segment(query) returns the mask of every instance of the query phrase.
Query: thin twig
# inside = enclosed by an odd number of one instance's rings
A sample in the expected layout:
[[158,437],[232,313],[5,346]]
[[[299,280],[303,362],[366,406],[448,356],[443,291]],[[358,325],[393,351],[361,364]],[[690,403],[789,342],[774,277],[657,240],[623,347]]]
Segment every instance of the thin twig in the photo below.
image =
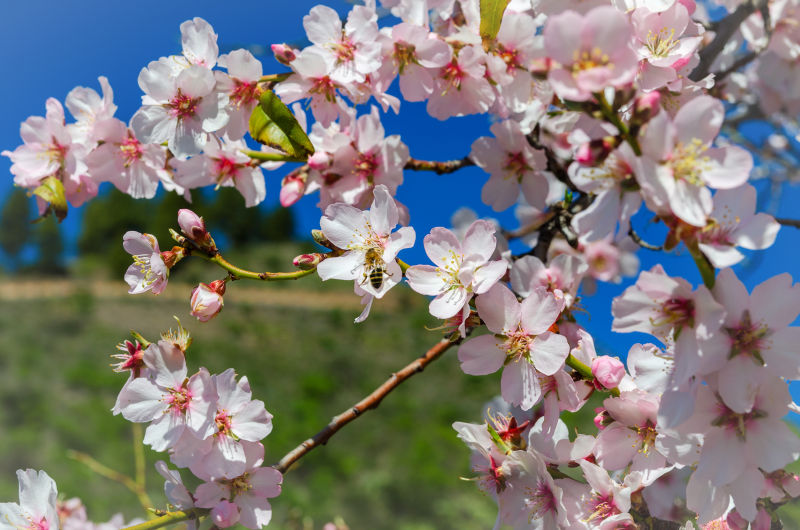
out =
[[88,454],[78,451],[70,450],[66,453],[68,457],[81,463],[97,474],[119,483],[124,486],[136,495],[143,508],[147,509],[153,505],[151,500],[145,491],[141,489],[135,480],[101,463]]
[[789,226],[800,229],[800,220],[791,219],[785,218],[775,218],[776,221],[780,224],[785,226]]
[[720,21],[717,27],[716,35],[712,41],[699,52],[700,60],[698,64],[689,76],[691,80],[697,81],[703,78],[708,74],[713,63],[742,23],[746,19],[759,7],[756,4],[764,0],[750,0],[739,5],[735,11]]
[[232,280],[245,279],[251,279],[265,281],[295,280],[312,274],[316,271],[316,267],[306,270],[301,270],[289,272],[256,272],[243,269],[232,264],[226,260],[219,254],[212,256],[208,256],[201,252],[193,255],[198,255],[218,265],[230,273]]
[[183,511],[167,512],[162,514],[156,518],[146,522],[124,528],[123,530],[152,530],[187,520],[194,519],[207,514],[211,510],[199,508],[193,508]]
[[450,173],[465,167],[473,166],[476,164],[467,157],[461,159],[446,161],[428,161],[410,158],[404,167],[404,169],[422,171],[432,171],[438,174]]
[[456,340],[444,339],[439,342],[420,357],[395,373],[374,391],[356,404],[333,418],[328,425],[312,437],[306,440],[288,453],[273,467],[282,473],[286,473],[295,462],[317,447],[325,444],[336,432],[368,410],[376,408],[385,397],[404,381],[417,373],[422,372],[427,365],[438,358],[454,345],[462,342],[459,336]]
[[733,72],[745,66],[757,58],[760,54],[764,52],[769,45],[772,35],[772,27],[769,9],[767,2],[762,1],[756,6],[762,17],[763,28],[766,36],[766,42],[757,49],[742,56],[733,62],[731,66],[721,71],[714,74],[716,83],[721,81]]
[[643,240],[635,230],[630,226],[628,234],[632,240],[641,247],[646,249],[655,251],[659,251],[663,250],[663,246],[655,245],[649,243]]

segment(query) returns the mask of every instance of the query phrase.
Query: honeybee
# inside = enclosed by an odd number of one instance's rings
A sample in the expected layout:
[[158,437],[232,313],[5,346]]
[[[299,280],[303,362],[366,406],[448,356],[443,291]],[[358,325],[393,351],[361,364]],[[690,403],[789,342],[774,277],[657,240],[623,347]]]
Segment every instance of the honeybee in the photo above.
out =
[[365,254],[365,270],[363,279],[360,285],[364,285],[368,280],[374,289],[379,290],[383,283],[386,270],[386,265],[382,258],[381,252],[374,248],[369,248]]

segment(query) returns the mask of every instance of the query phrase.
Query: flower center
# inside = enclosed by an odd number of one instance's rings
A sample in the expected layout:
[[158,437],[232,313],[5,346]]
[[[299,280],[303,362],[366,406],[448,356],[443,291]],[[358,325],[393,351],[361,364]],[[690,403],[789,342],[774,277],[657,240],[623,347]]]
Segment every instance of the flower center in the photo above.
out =
[[246,83],[238,79],[233,79],[234,83],[234,87],[229,96],[230,99],[236,106],[240,108],[258,100],[261,94],[257,82]]
[[519,51],[513,48],[507,48],[501,44],[497,44],[497,55],[507,64],[507,73],[513,73],[516,69],[520,67]]
[[318,94],[323,96],[326,101],[333,103],[336,102],[335,87],[333,82],[328,75],[322,77],[313,79],[312,85],[308,90],[310,94]]
[[458,91],[461,87],[461,82],[465,74],[459,65],[456,59],[453,59],[449,64],[444,67],[440,75],[442,79],[447,83],[443,91],[443,95],[447,93],[452,88]]
[[404,75],[404,70],[408,65],[417,63],[415,46],[404,42],[395,42],[394,47],[394,58],[397,62],[400,75]]
[[650,29],[646,37],[645,45],[646,47],[654,57],[660,58],[667,57],[672,50],[678,45],[679,41],[675,37],[676,30],[673,28],[662,27],[659,31],[655,33]]
[[233,498],[252,489],[252,486],[249,482],[249,473],[246,472],[238,477],[222,482],[230,487],[231,493],[232,498]]
[[359,153],[354,164],[353,171],[360,180],[365,180],[370,184],[374,184],[374,175],[379,165],[378,163],[376,154],[369,154]]
[[698,186],[704,186],[704,181],[701,175],[710,168],[710,157],[702,154],[709,148],[699,139],[695,138],[686,144],[679,142],[676,146],[670,162],[675,180],[683,180],[691,184]]
[[192,395],[188,388],[186,388],[185,383],[180,388],[172,388],[168,389],[169,394],[165,399],[169,409],[177,413],[184,414],[188,409],[192,399]]
[[356,48],[355,44],[347,37],[343,37],[341,41],[329,45],[337,59],[337,63],[341,63],[353,61]]
[[572,73],[574,75],[582,71],[600,67],[613,66],[610,62],[610,57],[599,48],[595,47],[590,51],[585,50],[580,53],[577,49],[573,55]]
[[544,480],[539,479],[535,487],[526,486],[525,491],[526,497],[524,501],[526,507],[529,512],[529,522],[535,519],[540,519],[549,514],[556,513],[556,502],[552,491]]
[[175,97],[166,105],[170,110],[170,114],[174,117],[180,119],[194,116],[196,113],[198,104],[201,98],[192,98],[189,96],[183,94],[179,88]]
[[741,441],[745,441],[748,427],[757,420],[767,416],[766,413],[754,407],[750,412],[744,413],[738,413],[730,409],[719,400],[716,403],[717,415],[711,423],[714,426],[724,429],[728,432],[734,434]]
[[225,410],[220,410],[215,417],[215,421],[218,433],[216,434],[227,436],[231,436],[231,418]]
[[621,512],[616,506],[614,502],[613,495],[609,494],[605,494],[595,493],[588,502],[590,516],[584,521],[587,522],[597,520],[601,521],[606,519]]
[[528,165],[522,152],[517,152],[515,153],[506,153],[506,163],[502,168],[510,173],[505,177],[508,178],[513,176],[520,180],[521,180],[525,173],[533,169]]
[[752,322],[749,311],[745,310],[738,325],[724,329],[731,340],[731,348],[729,358],[742,354],[751,356],[755,362],[761,365],[765,364],[761,354],[761,349],[767,346],[766,338],[771,332],[767,325],[759,322],[756,323]]
[[240,165],[234,161],[226,157],[214,160],[214,169],[217,176],[217,182],[220,184],[229,179],[234,179],[237,177]]
[[129,167],[143,156],[143,149],[139,141],[134,137],[129,135],[129,136],[123,140],[119,147],[123,160],[124,167]]
[[508,335],[502,348],[505,349],[507,358],[506,362],[515,361],[523,359],[530,361],[530,348],[534,338],[533,336],[529,335],[524,331],[520,329]]

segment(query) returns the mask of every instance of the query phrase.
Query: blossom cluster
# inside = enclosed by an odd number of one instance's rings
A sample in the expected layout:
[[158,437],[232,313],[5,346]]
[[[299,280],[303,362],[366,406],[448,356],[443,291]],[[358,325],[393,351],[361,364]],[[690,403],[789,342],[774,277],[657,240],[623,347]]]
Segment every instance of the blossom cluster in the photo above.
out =
[[179,472],[170,469],[162,460],[156,467],[166,480],[165,492],[170,503],[178,509],[207,508],[215,525],[222,528],[238,523],[248,528],[259,529],[271,520],[271,508],[267,499],[281,494],[282,473],[271,467],[263,466],[264,448],[261,442],[272,430],[271,416],[261,400],[253,400],[247,376],[238,379],[234,370],[229,369],[219,374],[211,374],[203,367],[189,377],[185,355],[191,340],[185,329],[180,326],[178,331],[163,334],[160,341],[145,345],[137,341],[125,341],[118,346],[116,371],[129,374],[112,410],[132,422],[147,423],[143,443],[160,452],[167,452],[172,463],[181,468],[187,468],[203,482],[192,493],[183,485]]
[[[796,0],[770,3],[769,11],[754,12],[712,65],[724,70],[745,46],[762,53],[742,74],[697,76],[703,46],[712,36],[707,11],[692,0],[511,0],[495,33],[485,33],[479,0],[370,0],[341,17],[334,9],[316,5],[302,20],[309,46],[272,45],[276,59],[291,71],[264,77],[261,63],[244,49],[219,56],[216,33],[198,17],[181,25],[182,53],[151,62],[139,75],[143,104],[127,124],[117,119],[109,82],[100,77],[103,95],[79,86],[64,101],[76,121],[67,125],[62,104],[50,98],[46,117],[30,117],[20,128],[24,145],[9,153],[16,184],[34,191],[45,213],[50,195],[36,191],[55,180],[75,207],[95,194],[105,180],[134,197],[151,198],[159,185],[190,198],[189,190],[206,185],[236,186],[251,207],[266,198],[262,167],[274,168],[281,160],[305,162],[282,179],[279,201],[286,207],[317,191],[322,215],[315,240],[327,250],[297,257],[294,265],[321,278],[351,281],[365,308],[355,322],[365,322],[373,304],[402,282],[429,299],[429,311],[457,342],[461,370],[476,377],[501,371],[499,406],[484,425],[453,424],[470,449],[481,488],[498,501],[498,521],[517,528],[634,529],[647,516],[688,525],[767,528],[770,506],[800,495],[800,479],[783,468],[800,456],[800,441],[781,419],[795,408],[786,381],[798,379],[800,289],[786,273],[771,278],[749,293],[731,268],[749,251],[770,248],[778,234],[778,222],[757,210],[752,154],[720,137],[728,107],[747,98],[735,85],[758,87],[766,112],[800,109],[794,87],[800,38],[795,26]],[[261,465],[271,416],[232,369],[214,376],[202,368],[189,378],[185,361],[186,340],[181,333],[154,343],[126,342],[117,370],[131,372],[113,410],[130,421],[148,423],[144,442],[204,481],[193,493],[161,462],[170,502],[179,509],[206,508],[219,528],[238,523],[256,529],[270,521],[269,498],[280,493],[281,473]],[[416,244],[410,209],[395,199],[408,168],[449,172],[471,164],[488,174],[480,199],[498,213],[516,205],[520,228],[507,231],[492,221],[461,214],[452,230],[436,226],[422,240],[431,264],[404,264],[397,253]],[[634,216],[645,211],[668,230],[660,250],[684,246],[698,265],[705,285],[697,287],[657,266],[642,273],[612,304],[613,331],[650,333],[659,344],[636,344],[625,360],[597,354],[591,333],[577,322],[582,300],[597,284],[638,274],[637,248],[646,245],[635,231]],[[415,160],[399,135],[386,133],[380,114],[400,110],[394,80],[404,101],[424,102],[429,116],[441,120],[482,113],[491,116],[490,136],[476,137],[463,160],[437,164]],[[223,265],[234,280],[245,271],[223,263],[202,219],[185,209],[178,214],[177,247],[162,252],[153,235],[127,232],[122,244],[135,260],[125,275],[131,293],[162,292],[173,264],[195,253]],[[282,152],[251,131],[261,150],[250,150],[245,139],[251,115],[271,93],[293,109],[291,135],[307,138],[314,149],[304,154]],[[205,322],[219,313],[227,280],[200,284],[191,294],[192,315]],[[595,417],[596,434],[570,434],[561,414],[580,410],[597,394],[606,396]],[[392,26],[378,26],[381,7],[401,20]],[[730,12],[744,3],[725,1]]]

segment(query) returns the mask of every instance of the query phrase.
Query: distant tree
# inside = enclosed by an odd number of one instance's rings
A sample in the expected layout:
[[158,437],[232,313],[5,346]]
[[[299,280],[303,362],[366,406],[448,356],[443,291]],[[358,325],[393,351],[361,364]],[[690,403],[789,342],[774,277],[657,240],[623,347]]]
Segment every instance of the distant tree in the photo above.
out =
[[0,216],[0,246],[13,263],[14,269],[19,268],[20,253],[29,240],[31,234],[30,213],[30,200],[23,189],[15,188],[9,195],[3,205]]
[[[222,232],[228,239],[229,244],[239,246],[250,243],[258,242],[263,239],[258,230],[263,221],[263,213],[258,207],[244,208],[244,200],[240,193],[234,188],[221,188],[214,193],[214,201],[209,209],[209,213],[206,219],[207,225],[212,232]],[[202,211],[197,213],[202,215]]]
[[260,230],[263,240],[272,241],[289,241],[294,239],[295,224],[293,212],[291,208],[285,208],[278,206],[267,213],[260,226]]
[[66,273],[63,261],[63,255],[64,247],[60,229],[58,223],[54,217],[50,216],[37,224],[34,234],[34,239],[37,249],[37,259],[31,270],[39,273],[51,275],[62,275]]

